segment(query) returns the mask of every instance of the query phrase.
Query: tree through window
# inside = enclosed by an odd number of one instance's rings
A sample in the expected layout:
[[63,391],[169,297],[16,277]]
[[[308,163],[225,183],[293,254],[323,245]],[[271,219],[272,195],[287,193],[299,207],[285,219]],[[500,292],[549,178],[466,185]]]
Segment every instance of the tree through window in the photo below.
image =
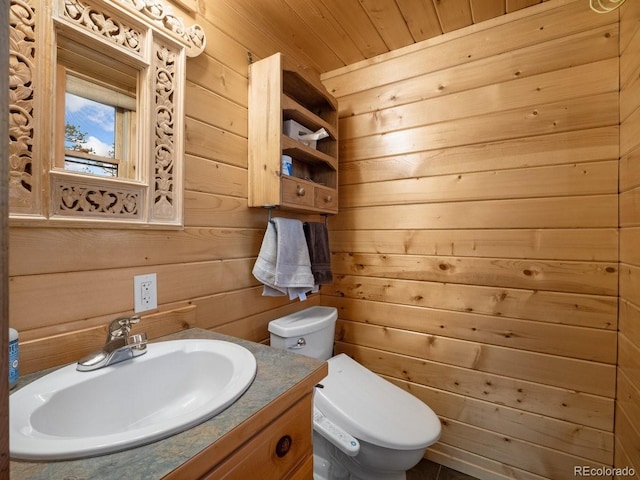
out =
[[135,174],[127,165],[133,165],[135,124],[135,98],[122,93],[114,87],[104,86],[82,77],[73,75],[65,67],[63,70],[65,90],[64,95],[64,170],[102,176],[130,178]]

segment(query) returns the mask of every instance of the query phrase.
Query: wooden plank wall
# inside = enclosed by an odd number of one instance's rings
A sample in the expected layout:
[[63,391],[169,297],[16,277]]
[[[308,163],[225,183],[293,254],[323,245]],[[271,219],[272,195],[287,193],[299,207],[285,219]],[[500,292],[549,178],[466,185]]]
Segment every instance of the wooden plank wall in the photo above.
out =
[[268,340],[267,322],[276,317],[319,302],[319,295],[313,296],[305,303],[261,296],[262,288],[250,274],[263,237],[267,219],[266,211],[247,208],[247,76],[250,51],[255,59],[280,51],[282,46],[244,21],[229,5],[222,4],[209,11],[210,3],[200,1],[202,10],[193,20],[185,13],[186,22],[195,21],[206,30],[207,46],[203,55],[187,61],[185,200],[185,230],[143,230],[72,228],[10,228],[10,324],[21,332],[21,372],[25,373],[74,361],[104,343],[105,325],[119,315],[133,313],[133,276],[157,272],[159,311],[146,315],[138,328],[153,338],[179,329],[197,326],[257,341]]
[[[484,479],[570,478],[572,466],[612,464],[618,280],[617,189],[618,127],[618,39],[622,41],[622,159],[620,163],[621,268],[619,400],[617,404],[616,465],[640,467],[640,372],[637,361],[640,345],[638,283],[640,259],[638,140],[638,2],[628,2],[622,9],[622,30],[618,32],[618,14],[591,15],[584,1],[554,0],[521,12],[395,52],[327,74],[324,81],[339,97],[342,110],[341,213],[331,224],[336,285],[323,291],[322,302],[340,308],[339,348],[429,403],[444,421],[443,440],[428,452],[429,458]],[[21,331],[21,373],[70,362],[103,343],[104,325],[118,315],[132,312],[134,274],[158,273],[159,311],[144,317],[141,329],[157,336],[194,325],[258,341],[267,339],[266,323],[272,318],[320,302],[316,294],[305,304],[264,297],[250,272],[263,235],[267,215],[246,207],[247,51],[258,59],[280,50],[295,55],[293,46],[279,44],[272,32],[236,10],[232,1],[220,0],[214,7],[203,1],[195,20],[207,31],[207,50],[187,66],[185,230],[179,231],[42,228],[10,228],[10,324]]]
[[[0,327],[3,331],[0,337],[0,360],[3,364],[0,368],[0,378],[8,378],[9,372],[9,357],[8,353],[9,339],[7,334],[9,325],[9,285],[8,270],[9,246],[8,223],[9,199],[8,185],[9,177],[9,133],[8,116],[4,115],[0,122],[0,134],[2,138],[0,142],[0,259]],[[0,36],[0,62],[6,66],[9,62],[9,2],[5,0],[0,0],[0,17],[2,21]],[[8,382],[4,381],[0,387],[0,432],[8,432],[9,420]],[[8,435],[0,435],[0,478],[9,478],[9,440]],[[1,76],[0,81],[0,92],[3,92],[0,101],[1,110],[5,112],[9,111],[9,96],[8,92],[10,84],[7,77]]]
[[[483,479],[573,479],[575,465],[599,468],[613,464],[618,290],[618,13],[597,16],[584,1],[549,1],[498,21],[492,21],[325,74],[322,81],[338,97],[340,108],[341,212],[330,222],[335,284],[322,294],[322,303],[340,309],[336,347],[425,401],[443,420],[442,440],[427,451],[427,458]],[[638,167],[634,184],[629,184],[628,205],[638,207]],[[639,267],[623,267],[631,282]],[[637,248],[627,261],[640,265]],[[637,109],[628,113],[631,120],[640,118]],[[637,452],[637,435],[628,443]],[[634,354],[636,388],[640,383]],[[638,139],[638,121],[630,128]],[[621,346],[638,351],[626,339]],[[638,411],[627,421],[638,424]]]
[[620,119],[621,123],[620,144],[620,296],[618,370],[618,392],[616,406],[616,437],[615,460],[616,467],[623,468],[629,466],[635,468],[636,478],[640,478],[640,254],[640,24],[640,2],[626,2],[620,13]]

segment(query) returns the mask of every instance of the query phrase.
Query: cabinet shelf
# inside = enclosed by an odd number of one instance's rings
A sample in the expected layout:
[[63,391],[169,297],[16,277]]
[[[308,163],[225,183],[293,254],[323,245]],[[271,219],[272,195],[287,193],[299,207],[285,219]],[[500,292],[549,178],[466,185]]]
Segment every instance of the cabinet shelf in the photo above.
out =
[[333,140],[337,140],[337,132],[334,125],[331,124],[319,116],[310,111],[293,99],[283,94],[282,102],[283,116],[285,120],[291,119],[303,124],[314,131],[324,128]]
[[311,110],[319,109],[331,116],[330,123],[334,123],[337,119],[338,104],[336,99],[329,93],[321,82],[319,75],[308,68],[295,64],[289,60],[289,58],[281,54],[275,54],[281,56],[279,61],[282,72],[284,92],[289,94],[294,98]]
[[287,154],[300,161],[308,163],[321,163],[336,171],[338,167],[337,163],[337,159],[316,149],[311,148],[296,140],[285,135],[282,135],[281,140],[282,149],[283,153]]
[[[282,54],[278,53],[249,65],[249,160],[248,164],[249,176],[248,205],[252,207],[277,207],[298,212],[333,214],[338,212],[338,117],[337,102],[326,90],[320,81],[319,75],[289,62]],[[324,128],[330,136],[317,141],[314,149],[284,134],[283,122],[292,119],[313,132]],[[292,159],[292,176],[282,174],[282,155],[289,155]]]

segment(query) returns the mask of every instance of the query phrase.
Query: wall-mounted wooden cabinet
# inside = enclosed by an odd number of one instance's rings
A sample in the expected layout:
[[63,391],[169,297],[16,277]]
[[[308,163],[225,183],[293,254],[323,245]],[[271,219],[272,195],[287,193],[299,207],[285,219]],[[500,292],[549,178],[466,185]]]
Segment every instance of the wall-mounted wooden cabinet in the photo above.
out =
[[[283,209],[307,213],[336,214],[338,210],[338,120],[337,103],[320,82],[319,75],[296,66],[278,53],[249,65],[249,182],[248,203],[250,207],[278,207]],[[329,136],[316,142],[315,148],[285,134],[284,122],[292,120],[313,132],[324,128]],[[282,155],[289,155],[292,159],[292,170],[290,176],[282,172]]]

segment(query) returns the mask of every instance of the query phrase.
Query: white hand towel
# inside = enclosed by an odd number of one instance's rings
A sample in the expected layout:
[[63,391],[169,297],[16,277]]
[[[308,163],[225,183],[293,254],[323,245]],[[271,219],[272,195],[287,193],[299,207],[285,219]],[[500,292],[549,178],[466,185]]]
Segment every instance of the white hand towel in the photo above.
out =
[[298,220],[277,217],[272,219],[268,224],[260,251],[252,272],[255,278],[264,284],[263,296],[278,296],[288,294],[290,299],[298,298],[305,299],[306,293],[314,289],[314,279],[311,269],[311,264],[302,222]]

